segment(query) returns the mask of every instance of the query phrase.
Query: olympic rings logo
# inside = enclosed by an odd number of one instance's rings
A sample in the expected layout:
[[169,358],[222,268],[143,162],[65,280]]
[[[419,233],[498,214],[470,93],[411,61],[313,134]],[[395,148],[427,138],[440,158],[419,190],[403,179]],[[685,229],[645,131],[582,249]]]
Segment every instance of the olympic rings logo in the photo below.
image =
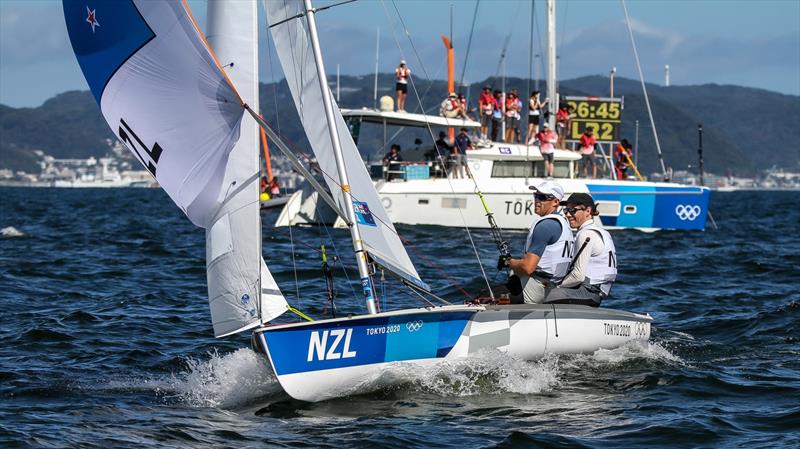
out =
[[692,221],[696,219],[700,214],[702,210],[700,206],[694,205],[679,205],[675,207],[675,212],[679,219],[683,221],[687,220]]
[[409,332],[414,332],[420,330],[423,326],[423,321],[419,320],[415,321],[409,322],[406,323],[406,327]]
[[641,322],[637,322],[634,326],[634,330],[633,332],[635,337],[641,337],[648,336],[649,334],[649,325],[646,323]]

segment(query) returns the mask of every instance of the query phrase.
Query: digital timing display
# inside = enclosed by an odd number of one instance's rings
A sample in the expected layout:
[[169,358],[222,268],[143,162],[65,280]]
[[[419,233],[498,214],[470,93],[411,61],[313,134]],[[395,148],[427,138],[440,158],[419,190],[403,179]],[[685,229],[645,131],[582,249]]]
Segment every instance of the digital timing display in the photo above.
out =
[[569,133],[567,137],[568,140],[579,140],[584,131],[591,127],[598,142],[618,142],[620,138],[620,130],[622,107],[622,98],[583,97],[568,96],[564,98],[571,111],[571,117]]

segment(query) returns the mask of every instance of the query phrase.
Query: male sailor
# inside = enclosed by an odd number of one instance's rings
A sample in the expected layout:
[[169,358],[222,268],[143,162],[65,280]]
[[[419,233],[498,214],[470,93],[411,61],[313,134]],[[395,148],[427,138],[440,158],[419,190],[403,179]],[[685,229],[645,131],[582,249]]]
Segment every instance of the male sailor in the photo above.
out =
[[[567,272],[571,260],[573,243],[572,231],[566,219],[556,212],[564,193],[563,187],[556,181],[549,180],[528,188],[534,191],[534,212],[538,216],[530,228],[524,249],[524,256],[520,259],[501,256],[498,262],[498,269],[510,268],[520,279],[523,303],[543,303],[547,292],[563,279]],[[512,295],[518,294],[509,285]]]
[[559,286],[548,293],[545,299],[545,303],[558,303],[579,304],[598,307],[603,299],[607,297],[617,274],[617,261],[614,243],[608,231],[597,226],[593,218],[598,215],[597,209],[592,197],[586,193],[573,193],[561,204],[565,206],[564,212],[571,226],[577,229],[575,244],[576,251],[570,270]]

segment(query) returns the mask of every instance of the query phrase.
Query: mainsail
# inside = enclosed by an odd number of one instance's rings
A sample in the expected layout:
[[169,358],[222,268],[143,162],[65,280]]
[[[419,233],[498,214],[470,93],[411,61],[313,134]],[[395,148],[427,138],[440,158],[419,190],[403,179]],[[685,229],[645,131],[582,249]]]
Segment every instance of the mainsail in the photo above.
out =
[[[338,203],[340,211],[345,209],[341,183],[337,171],[335,157],[332,150],[328,126],[322,106],[323,102],[314,58],[306,22],[299,18],[305,11],[301,0],[287,0],[278,2],[265,1],[267,13],[276,50],[295,103],[302,124],[331,193]],[[334,113],[355,210],[357,225],[369,255],[380,264],[416,286],[428,290],[428,286],[421,280],[381,202],[359,153],[338,108]]]
[[[210,307],[215,336],[222,336],[248,329],[273,319],[287,310],[287,304],[261,257],[261,229],[259,197],[259,128],[255,120],[243,120],[240,125],[241,136],[229,155],[223,185],[228,192],[206,232],[207,249],[207,275]],[[235,1],[209,0],[208,5],[207,41],[223,68],[245,102],[251,105],[259,105],[258,82],[258,38],[257,5],[255,1]],[[223,245],[225,250],[212,255],[212,248]],[[219,226],[218,232],[211,232]]]
[[[277,312],[278,307],[260,305],[263,290],[267,290],[271,299],[283,299],[260,258],[258,211],[252,212],[248,198],[257,207],[257,148],[248,156],[236,144],[242,130],[249,135],[251,128],[243,128],[243,101],[209,48],[184,3],[177,1],[124,0],[98,3],[90,7],[83,1],[63,0],[63,9],[71,43],[85,77],[106,121],[142,164],[148,169],[171,198],[194,224],[207,230],[207,259],[209,275],[209,295],[215,335],[220,336],[258,325],[260,308]],[[259,277],[265,278],[260,286]]]

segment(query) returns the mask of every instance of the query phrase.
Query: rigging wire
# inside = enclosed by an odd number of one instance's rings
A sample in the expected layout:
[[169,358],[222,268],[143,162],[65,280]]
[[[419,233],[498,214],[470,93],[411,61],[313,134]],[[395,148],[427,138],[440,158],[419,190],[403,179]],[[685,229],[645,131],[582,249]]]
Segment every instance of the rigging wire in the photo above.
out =
[[[275,117],[277,132],[280,132],[280,127],[279,110],[277,98],[277,84],[275,81],[274,65],[272,53],[271,34],[268,30],[266,34],[267,39],[268,55],[269,60],[270,76],[273,87],[273,101],[275,109]],[[299,284],[293,234],[290,225],[289,232],[290,248],[292,256],[293,275],[295,286],[295,294],[298,302],[300,301]],[[265,13],[265,22],[267,22],[267,30],[269,28],[268,20]]]
[[[461,208],[458,208],[458,212],[479,265],[481,273],[486,284],[490,287],[488,278],[486,274],[473,238],[465,219]],[[423,71],[427,75],[421,58],[418,53],[400,12],[396,4],[395,0],[391,0],[401,24],[418,62]],[[429,122],[427,121],[427,117],[424,115],[426,123],[426,128],[430,137],[434,144],[440,163],[444,166],[444,158],[439,147],[435,143],[436,140]],[[386,14],[392,29],[392,35],[403,59],[406,59],[402,48],[396,36],[394,24],[390,17],[384,0],[381,0]],[[411,86],[417,101],[421,104],[421,99],[413,78],[410,78]],[[447,181],[450,188],[451,192],[455,193],[451,178],[447,177]],[[470,177],[477,192],[480,191],[474,178]]]
[[[294,242],[295,242],[292,231],[290,225],[289,233],[292,246],[293,256],[293,263],[295,274],[295,282],[297,293],[299,299],[299,283],[297,279],[297,270],[295,257],[294,250]],[[484,279],[488,282],[485,272],[483,271],[483,267],[480,263],[480,258],[477,252],[475,245],[468,228],[467,227],[468,234],[474,251],[478,260]],[[336,178],[333,177],[328,174],[320,167],[318,167],[319,172],[325,177],[326,177],[335,185],[340,185]],[[391,225],[384,222],[381,218],[376,216],[377,221],[379,221],[388,229],[392,232],[399,237],[396,230]],[[290,143],[295,150],[295,151],[306,156],[307,160],[312,159],[301,150],[297,149],[295,145],[292,144],[290,139],[284,139],[285,141]],[[415,94],[420,106],[422,106],[421,99],[412,78],[412,85],[414,86],[414,90]],[[434,82],[431,80],[426,91],[426,92],[430,90]],[[427,72],[422,64],[419,64],[423,72],[427,76]],[[277,110],[277,95],[275,95],[274,98],[276,106],[276,112]],[[353,194],[353,199],[357,201],[360,200]],[[428,131],[432,138],[432,133],[428,125]],[[415,53],[419,60],[419,55],[415,48]],[[459,212],[462,216],[462,221],[464,221],[463,214],[460,210]],[[275,83],[273,83],[273,89],[277,90]],[[341,258],[339,258],[343,269],[344,269],[344,265],[341,261]],[[400,16],[398,10],[398,15],[402,22],[402,16]],[[399,44],[395,36],[395,40],[399,48]],[[348,271],[344,270],[346,277]],[[350,285],[352,291],[352,283],[348,282]],[[425,292],[434,296],[436,296],[429,292]],[[270,58],[271,56],[271,46],[270,48]],[[411,41],[412,47],[413,45],[413,41]],[[327,227],[326,228],[326,232],[328,232]],[[280,137],[280,133],[275,133],[278,134]],[[285,20],[281,22],[282,24]],[[274,74],[273,79],[274,81]],[[384,6],[385,9],[385,3]],[[395,7],[396,10],[396,4]],[[402,54],[402,48],[401,51]],[[441,154],[440,157],[441,160]],[[349,282],[349,276],[348,279]]]
[[627,9],[625,0],[621,0],[622,7],[625,15],[626,23],[630,39],[634,54],[636,64],[638,71],[648,113],[653,133],[660,164],[666,181],[669,181],[664,161],[652,112],[641,66]]
[[480,0],[477,0],[474,11],[473,16],[471,28],[468,40],[467,48],[465,54],[464,62],[461,75],[458,86],[464,86],[463,82],[468,63],[469,56],[474,32],[478,13],[480,2]]
[[[555,92],[560,92],[560,81],[561,75],[560,71],[561,67],[560,56],[563,52],[564,39],[560,39],[557,46],[556,59],[555,63],[556,65],[556,88]],[[564,5],[563,14],[561,17],[561,31],[557,34],[564,37],[567,21],[567,16],[569,9],[570,1],[564,1],[565,7]],[[558,96],[560,97],[560,93]]]

